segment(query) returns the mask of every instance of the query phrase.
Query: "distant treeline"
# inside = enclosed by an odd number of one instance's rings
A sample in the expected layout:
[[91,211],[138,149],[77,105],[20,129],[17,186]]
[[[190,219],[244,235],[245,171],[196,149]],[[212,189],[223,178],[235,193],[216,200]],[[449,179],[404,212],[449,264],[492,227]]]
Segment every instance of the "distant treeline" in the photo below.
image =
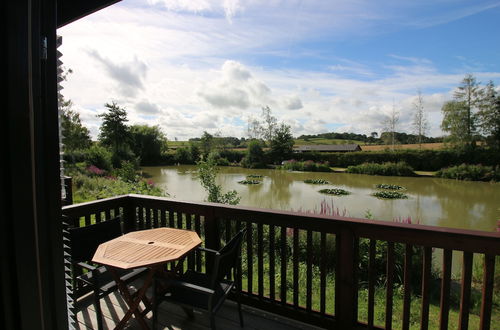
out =
[[[297,138],[300,139],[307,140],[316,138],[327,139],[336,139],[349,141],[361,141],[365,143],[376,144],[387,144],[389,140],[389,136],[391,133],[387,132],[383,132],[380,136],[375,132],[368,136],[366,134],[348,133],[346,132],[342,133],[332,132],[324,133],[312,135],[302,135]],[[418,135],[396,132],[395,133],[395,139],[398,143],[403,144],[411,144],[418,143]],[[443,142],[443,137],[432,137],[422,136],[422,143],[432,143]]]

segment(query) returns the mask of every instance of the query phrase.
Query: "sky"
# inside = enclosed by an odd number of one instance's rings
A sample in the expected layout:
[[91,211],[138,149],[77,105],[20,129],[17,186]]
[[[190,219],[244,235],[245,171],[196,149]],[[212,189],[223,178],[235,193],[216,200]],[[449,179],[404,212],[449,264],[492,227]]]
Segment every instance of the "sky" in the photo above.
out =
[[382,133],[384,119],[395,109],[400,113],[396,131],[411,133],[417,92],[421,91],[430,128],[427,136],[441,136],[442,105],[453,97],[453,92],[466,74],[473,74],[484,86],[489,80],[500,86],[500,1],[464,0],[317,0],[124,0],[118,3],[58,29],[64,41],[60,49],[64,66],[72,71],[63,85],[62,95],[72,101],[84,125],[89,128],[94,139],[98,136],[100,121],[97,115],[105,111],[104,104],[114,101],[127,110],[129,124],[159,125],[169,140],[199,137],[205,131],[223,136],[246,137],[248,120],[261,118],[261,107],[270,106],[273,115],[290,126],[294,136],[329,132]]

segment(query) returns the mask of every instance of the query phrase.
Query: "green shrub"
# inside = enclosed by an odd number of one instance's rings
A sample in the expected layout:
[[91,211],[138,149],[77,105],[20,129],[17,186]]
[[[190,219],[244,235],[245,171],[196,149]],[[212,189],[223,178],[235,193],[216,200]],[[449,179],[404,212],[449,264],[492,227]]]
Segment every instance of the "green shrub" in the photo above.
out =
[[194,164],[194,160],[192,159],[192,155],[190,151],[187,147],[181,147],[176,149],[174,156],[174,160],[176,163],[185,164]]
[[112,154],[109,150],[104,147],[97,145],[92,145],[86,152],[85,158],[85,162],[89,165],[93,165],[97,167],[108,171],[112,170],[113,166],[112,159]]
[[341,167],[345,167],[367,163],[404,162],[416,170],[429,171],[436,171],[442,168],[457,165],[464,163],[477,164],[481,164],[491,166],[500,165],[500,153],[494,151],[489,149],[477,148],[476,150],[468,152],[448,150],[408,150],[386,151],[369,151],[338,153],[302,153],[294,154],[294,158],[298,161],[312,160],[316,162],[329,162],[332,166]]
[[121,166],[120,168],[115,170],[115,174],[124,181],[129,182],[135,182],[139,179],[138,178],[136,171],[136,167],[134,163],[132,162],[126,161],[122,161]]
[[309,160],[302,162],[293,159],[288,161],[287,161],[279,168],[292,171],[299,171],[322,172],[332,172],[328,163],[318,163],[311,160]]
[[476,165],[463,164],[451,167],[439,170],[436,174],[437,177],[453,179],[461,180],[480,181],[500,181],[500,167],[498,166],[494,167],[490,166]]
[[382,164],[374,163],[365,163],[360,165],[352,166],[347,167],[347,173],[364,174],[374,175],[393,176],[416,176],[412,168],[404,162],[393,163],[391,162],[387,162]]

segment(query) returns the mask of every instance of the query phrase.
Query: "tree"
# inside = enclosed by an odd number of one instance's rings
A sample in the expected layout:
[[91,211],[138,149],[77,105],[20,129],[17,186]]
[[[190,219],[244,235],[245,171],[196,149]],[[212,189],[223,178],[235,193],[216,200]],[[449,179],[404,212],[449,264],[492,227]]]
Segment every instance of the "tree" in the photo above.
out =
[[137,125],[130,126],[130,131],[132,139],[132,150],[136,156],[140,157],[141,164],[153,164],[158,162],[161,158],[162,152],[166,150],[166,137],[159,126]]
[[[390,140],[388,141],[391,145],[393,150],[396,143],[396,141],[395,137],[397,125],[399,121],[399,112],[396,108],[395,104],[393,103],[392,109],[389,115],[386,116],[383,122],[384,130],[390,134]],[[384,135],[383,133],[382,136]]]
[[207,132],[205,130],[200,140],[200,144],[201,152],[203,157],[206,158],[212,149],[214,141],[214,137],[210,134]]
[[293,151],[294,141],[293,137],[291,133],[291,127],[282,122],[275,130],[272,138],[270,142],[270,151],[272,156],[274,160],[280,163],[285,159],[289,158]]
[[463,105],[465,113],[463,120],[465,120],[465,130],[461,134],[465,135],[464,143],[471,148],[475,148],[475,142],[477,131],[477,120],[478,122],[477,112],[482,100],[483,92],[479,84],[473,75],[469,74],[464,77],[460,85],[454,93],[454,99]]
[[242,159],[241,164],[243,167],[250,168],[265,168],[264,152],[261,145],[261,141],[257,140],[251,140],[248,145],[245,157]]
[[198,171],[198,177],[202,186],[206,190],[208,194],[207,201],[209,202],[227,204],[234,205],[239,204],[240,198],[235,190],[224,193],[223,194],[221,185],[216,184],[215,180],[218,173],[218,169],[213,161],[209,160],[205,161],[202,160],[197,163]]
[[263,129],[261,125],[260,121],[252,117],[248,117],[247,130],[247,134],[249,139],[260,139],[262,136]]
[[270,142],[273,138],[277,125],[277,118],[273,116],[272,117],[270,106],[266,106],[262,108],[262,114],[263,122],[262,126],[263,130],[263,138],[268,142]]
[[415,112],[414,113],[413,121],[412,125],[414,130],[415,135],[417,135],[417,143],[419,144],[419,148],[421,148],[422,141],[426,134],[429,129],[429,123],[425,112],[423,103],[424,103],[422,94],[420,90],[418,90],[416,99],[413,104]]
[[466,134],[468,127],[467,121],[468,113],[467,107],[465,103],[461,101],[452,100],[445,103],[441,110],[443,114],[443,119],[441,125],[442,130],[449,133],[447,139],[454,147],[458,148],[462,148],[470,144],[470,137]]
[[113,154],[113,163],[115,167],[119,167],[122,160],[130,160],[134,159],[134,155],[131,149],[131,136],[129,128],[125,123],[128,122],[126,110],[120,107],[114,102],[110,104],[106,102],[105,106],[108,112],[103,113],[97,116],[103,119],[100,129],[99,140],[103,146],[110,148]]
[[62,140],[64,150],[69,151],[67,150],[86,149],[91,146],[92,142],[90,138],[90,133],[88,129],[82,125],[79,113],[73,110],[72,109],[72,101],[68,100],[60,99],[61,110],[61,118]]
[[495,86],[491,80],[485,87],[484,90],[483,97],[478,114],[479,124],[481,131],[486,137],[487,143],[493,148],[497,150],[500,149],[500,94],[495,90]]

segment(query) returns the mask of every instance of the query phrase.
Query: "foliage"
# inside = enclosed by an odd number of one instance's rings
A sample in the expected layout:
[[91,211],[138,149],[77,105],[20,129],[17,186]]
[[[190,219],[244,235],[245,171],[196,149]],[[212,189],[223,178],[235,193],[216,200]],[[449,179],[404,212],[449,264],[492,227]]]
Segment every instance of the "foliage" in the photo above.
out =
[[110,104],[108,103],[104,104],[108,111],[97,116],[103,119],[100,129],[99,140],[103,146],[108,147],[112,152],[112,159],[114,167],[120,167],[122,160],[133,161],[137,161],[131,148],[132,138],[129,127],[125,124],[128,120],[126,110],[117,105],[114,101]]
[[484,97],[479,107],[478,118],[481,130],[486,137],[486,141],[491,148],[495,150],[500,150],[500,94],[495,89],[494,83],[490,81],[486,86],[484,90]]
[[420,146],[420,148],[426,133],[429,129],[429,123],[427,119],[426,113],[424,109],[424,102],[422,94],[420,90],[418,90],[416,99],[413,104],[415,111],[413,116],[413,120],[412,125],[414,132],[417,137],[417,142]]
[[137,125],[130,126],[130,131],[132,142],[132,150],[136,156],[140,158],[141,164],[146,165],[157,164],[161,158],[162,152],[166,151],[166,137],[159,126]]
[[270,142],[270,153],[272,158],[274,162],[281,163],[285,159],[289,158],[293,151],[294,141],[293,137],[291,133],[291,126],[282,123],[275,129]]
[[332,166],[341,167],[345,167],[367,163],[399,162],[403,161],[416,170],[435,171],[442,168],[465,163],[489,165],[496,165],[500,164],[500,153],[495,150],[482,148],[477,148],[471,151],[459,150],[397,150],[393,152],[385,151],[368,151],[341,153],[302,153],[294,154],[294,158],[299,161],[310,159],[316,161],[328,161]]
[[174,159],[176,163],[185,164],[193,164],[194,162],[192,157],[192,153],[190,151],[187,147],[181,147],[177,148],[174,155]]
[[72,150],[83,149],[87,148],[91,146],[92,142],[90,138],[90,133],[88,129],[82,125],[79,113],[73,110],[72,109],[72,100],[67,100],[61,99],[61,118],[62,140],[63,146],[65,152]]
[[404,162],[392,163],[394,162],[387,162],[382,164],[374,163],[365,163],[358,165],[353,166],[349,166],[346,171],[349,173],[362,174],[376,175],[391,176],[416,176],[412,168]]
[[248,179],[244,180],[238,181],[239,184],[252,185],[259,184],[262,182],[259,180],[253,180]]
[[472,181],[500,181],[500,166],[492,166],[474,165],[464,164],[459,165],[439,170],[436,174],[437,177],[452,179]]
[[93,165],[99,168],[104,169],[108,171],[112,170],[113,166],[112,165],[112,156],[111,152],[107,149],[97,144],[90,147],[85,153],[84,158],[85,162],[89,165]]
[[200,139],[200,145],[201,153],[202,157],[206,158],[212,149],[214,141],[214,137],[210,134],[208,132],[204,131],[202,136]]
[[139,194],[157,196],[166,196],[162,189],[156,186],[153,181],[139,178],[135,181],[125,181],[113,176],[106,176],[105,172],[92,169],[92,176],[89,170],[90,168],[74,166],[68,169],[68,174],[73,177],[73,198],[75,203],[80,203],[105,198],[132,193]]
[[391,184],[376,184],[375,187],[379,189],[396,190],[405,190],[406,188],[402,186]]
[[260,140],[253,140],[248,144],[247,151],[245,156],[241,162],[241,166],[248,168],[265,168],[264,153],[261,144]]
[[216,150],[214,150],[210,152],[207,157],[207,161],[212,162],[219,166],[227,166],[229,165],[229,161],[226,158],[222,157],[220,152]]
[[264,106],[262,109],[262,116],[263,120],[262,127],[262,133],[264,140],[268,141],[269,142],[274,139],[276,133],[277,125],[277,118],[273,116],[272,117],[271,111],[272,112],[269,106]]
[[292,171],[301,171],[324,172],[332,172],[328,163],[323,163],[315,162],[311,160],[308,160],[303,162],[297,161],[292,159],[292,160],[287,161],[279,168]]
[[454,92],[454,100],[446,103],[442,106],[443,118],[441,126],[442,130],[449,133],[449,140],[455,148],[470,150],[474,149],[476,143],[478,131],[478,110],[483,102],[484,92],[473,75],[469,74],[463,78],[461,83]]
[[137,181],[137,178],[136,167],[134,163],[127,161],[123,161],[120,168],[116,169],[115,172],[116,176],[117,176],[122,180],[128,182],[133,182]]
[[378,191],[372,194],[375,197],[385,199],[407,199],[408,197],[407,195],[398,191]]
[[209,160],[205,161],[202,160],[197,162],[198,173],[198,177],[202,186],[208,193],[207,201],[210,202],[226,204],[234,205],[239,204],[240,198],[235,190],[224,193],[223,194],[221,185],[216,184],[215,180],[218,172],[215,162]]
[[318,191],[321,193],[331,195],[340,196],[345,195],[349,195],[350,193],[350,192],[343,189],[337,188],[333,188],[329,189],[322,189]]
[[312,184],[318,184],[322,185],[326,184],[330,184],[330,182],[326,180],[322,179],[307,179],[303,181],[305,182],[303,183]]

